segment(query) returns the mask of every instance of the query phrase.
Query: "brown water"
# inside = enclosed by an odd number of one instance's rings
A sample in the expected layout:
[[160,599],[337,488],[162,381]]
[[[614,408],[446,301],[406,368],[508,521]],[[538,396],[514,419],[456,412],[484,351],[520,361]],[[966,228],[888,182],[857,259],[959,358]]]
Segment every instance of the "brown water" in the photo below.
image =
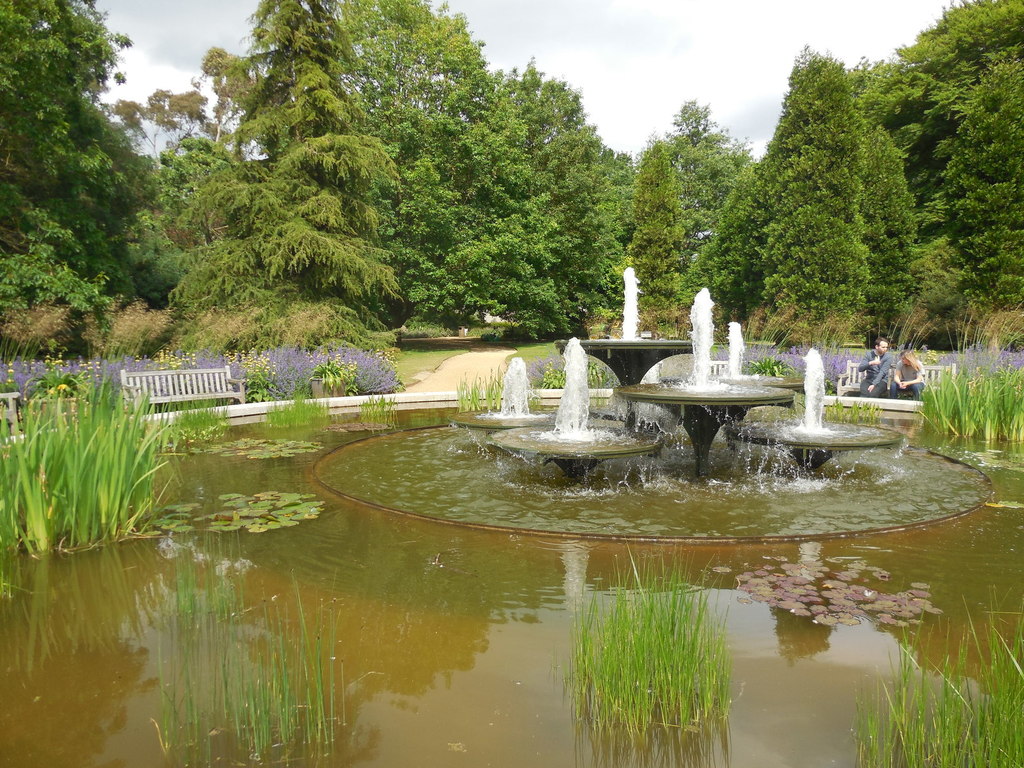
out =
[[[875,625],[824,627],[758,603],[742,603],[735,575],[768,564],[814,558],[839,568],[855,561],[890,572],[891,579],[874,587],[894,592],[924,581],[942,615],[926,615],[913,641],[921,659],[936,661],[961,641],[970,621],[981,627],[1020,607],[1024,580],[1024,510],[989,507],[956,520],[900,533],[802,544],[667,546],[564,540],[465,529],[396,516],[320,493],[327,504],[319,519],[260,534],[237,533],[136,541],[86,552],[4,564],[15,594],[0,604],[0,767],[94,766],[136,768],[165,765],[156,724],[161,722],[162,667],[176,654],[167,619],[176,570],[189,561],[242,583],[249,605],[292,605],[297,591],[305,608],[328,604],[338,617],[335,656],[344,684],[345,719],[333,755],[318,766],[657,766],[855,766],[852,732],[857,698],[887,674],[903,630]],[[726,615],[733,662],[733,701],[723,741],[663,738],[642,750],[600,741],[575,723],[563,682],[575,606],[612,584],[632,557],[678,561],[711,590],[714,605]],[[174,460],[172,500],[195,500],[213,510],[218,494],[313,490],[310,471],[323,452],[362,435],[296,432],[282,436],[324,442],[321,453],[260,460],[204,455]],[[945,447],[955,456],[981,466],[992,477],[996,500],[1024,503],[1024,452],[992,452],[967,445]],[[444,414],[421,412],[407,417],[412,425],[443,422]],[[255,427],[245,427],[245,435],[279,437]],[[238,754],[228,764],[248,764],[248,755]],[[886,504],[903,503],[880,488]]]

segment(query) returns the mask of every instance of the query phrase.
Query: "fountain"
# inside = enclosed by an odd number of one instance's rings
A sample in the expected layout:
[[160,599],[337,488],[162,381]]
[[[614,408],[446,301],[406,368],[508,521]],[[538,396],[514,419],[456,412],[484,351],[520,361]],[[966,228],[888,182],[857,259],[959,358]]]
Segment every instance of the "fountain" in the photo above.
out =
[[730,322],[728,326],[729,359],[728,370],[728,376],[731,380],[740,378],[742,374],[743,358],[745,351],[745,346],[740,323],[736,322]]
[[[854,449],[894,447],[902,441],[900,434],[880,428],[822,424],[824,373],[816,351],[808,354],[807,404],[803,419],[771,422],[753,419],[740,425],[752,407],[792,405],[793,391],[765,385],[759,376],[717,381],[709,376],[713,329],[711,296],[704,290],[694,305],[692,348],[696,350],[693,376],[685,381],[651,381],[614,390],[630,404],[624,428],[595,428],[589,417],[585,345],[574,338],[565,343],[566,387],[552,427],[514,428],[491,435],[489,445],[509,455],[534,461],[480,460],[479,445],[453,441],[450,430],[434,428],[370,437],[340,447],[317,467],[315,477],[327,488],[360,503],[452,525],[545,535],[654,541],[723,542],[757,539],[803,540],[905,529],[975,509],[989,494],[986,477],[956,461],[924,450],[906,449],[895,463],[888,452]],[[687,446],[639,433],[638,410],[651,404],[667,409],[671,421],[663,427],[670,434],[682,424],[691,441]],[[749,443],[783,447],[785,451],[736,451],[736,442],[713,440],[724,425],[729,436]],[[876,504],[879,485],[902,500],[898,505]],[[559,466],[557,474],[538,472],[538,463]],[[398,482],[382,482],[384,467],[398,475]],[[709,482],[693,482],[692,475],[709,477]],[[800,468],[816,469],[813,478]]]
[[638,300],[639,288],[634,269],[630,267],[624,271],[624,299],[622,340],[635,340],[637,336],[637,331],[639,319]]
[[[706,287],[698,293],[691,311],[694,364],[692,377],[687,383],[667,382],[620,387],[615,392],[632,403],[654,403],[668,408],[689,435],[693,447],[696,475],[700,477],[709,474],[708,460],[711,444],[723,424],[741,421],[751,408],[766,405],[790,406],[793,401],[793,393],[780,388],[735,382],[712,381],[710,377],[711,364],[710,356],[713,339],[712,300]],[[636,409],[631,407],[626,420],[627,429],[637,428]]]
[[529,426],[539,426],[552,421],[552,415],[548,413],[531,413],[529,405],[530,388],[528,374],[524,360],[520,357],[514,357],[510,361],[503,379],[502,401],[500,411],[475,411],[457,414],[451,418],[452,425],[487,431],[518,428]]
[[[623,274],[625,290],[623,313],[623,331],[621,339],[591,339],[581,341],[584,351],[608,365],[623,385],[638,384],[655,365],[671,356],[691,353],[692,342],[684,340],[661,340],[637,338],[638,313],[637,296],[640,292],[633,268],[627,268]],[[556,347],[561,353],[564,348],[564,342],[556,342]]]
[[896,447],[902,443],[902,435],[880,427],[842,424],[825,424],[823,420],[825,388],[823,367],[820,353],[812,347],[805,357],[805,414],[800,422],[755,422],[729,426],[730,437],[757,444],[785,447],[799,464],[806,469],[817,469],[839,452],[846,451]]
[[556,415],[553,429],[524,428],[512,429],[490,438],[491,445],[518,456],[539,458],[544,464],[553,463],[571,478],[581,478],[590,473],[599,462],[608,459],[651,454],[660,450],[660,442],[654,438],[628,435],[621,430],[608,427],[594,429],[590,426],[589,403],[589,387],[587,379],[587,356],[578,339],[573,338],[566,343],[564,352],[566,380],[561,400]]

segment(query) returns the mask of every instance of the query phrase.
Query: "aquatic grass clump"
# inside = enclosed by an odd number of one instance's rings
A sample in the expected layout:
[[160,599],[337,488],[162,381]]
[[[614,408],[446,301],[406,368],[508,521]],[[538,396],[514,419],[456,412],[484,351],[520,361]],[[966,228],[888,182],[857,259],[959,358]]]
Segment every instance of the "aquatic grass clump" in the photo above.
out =
[[19,548],[34,553],[57,548],[72,549],[121,538],[143,529],[153,511],[156,495],[155,476],[162,463],[158,452],[166,444],[164,424],[150,422],[144,409],[128,409],[108,392],[98,391],[83,399],[30,401],[25,408],[20,439],[8,439],[0,432],[0,547]]
[[500,411],[504,385],[501,377],[493,375],[484,380],[474,376],[472,383],[465,379],[458,384],[456,393],[459,411],[463,412],[484,410],[491,411]]
[[961,372],[955,375],[945,375],[938,385],[925,388],[922,395],[924,417],[936,430],[963,437],[983,439],[989,441],[1024,442],[1024,408],[1020,407],[1024,399],[1024,369],[1004,368],[992,371]]
[[727,648],[724,621],[711,614],[706,593],[695,590],[677,571],[642,575],[634,570],[635,584],[615,588],[606,601],[594,598],[578,618],[573,631],[573,652],[568,680],[577,717],[599,730],[624,731],[639,736],[656,726],[687,728],[720,718],[728,712],[731,663]]
[[290,428],[302,426],[324,426],[331,420],[328,407],[322,403],[302,398],[298,398],[283,405],[270,408],[266,415],[266,423],[269,427],[277,429]]
[[397,423],[397,419],[394,400],[381,396],[379,397],[371,397],[361,404],[359,409],[361,423],[391,427]]
[[167,428],[167,437],[168,445],[174,448],[213,441],[220,438],[227,430],[229,425],[227,417],[223,413],[208,407],[198,407],[179,412]]
[[860,424],[878,424],[881,420],[882,409],[871,402],[855,402],[849,406],[836,402],[825,407],[824,412],[825,421]]
[[161,648],[161,689],[163,693],[160,741],[166,755],[176,764],[319,764],[333,749],[337,729],[344,721],[342,664],[335,657],[337,615],[329,603],[307,617],[296,589],[293,615],[277,601],[264,601],[262,610],[247,607],[237,574],[224,578],[224,562],[219,566],[221,573],[201,573],[184,557],[178,557],[175,585],[169,601],[167,620],[171,646]]
[[[964,766],[987,766],[991,768],[1009,768],[1024,765],[1024,740],[1019,732],[1024,707],[1024,625],[1018,618],[1016,630],[1007,638],[992,627],[986,649],[974,632],[956,655],[947,656],[941,667],[931,670],[922,667],[914,657],[913,650],[902,646],[894,680],[888,685],[881,685],[876,695],[859,699],[856,733],[860,765],[876,768],[958,768]],[[967,653],[972,647],[978,651],[983,660],[972,680]]]

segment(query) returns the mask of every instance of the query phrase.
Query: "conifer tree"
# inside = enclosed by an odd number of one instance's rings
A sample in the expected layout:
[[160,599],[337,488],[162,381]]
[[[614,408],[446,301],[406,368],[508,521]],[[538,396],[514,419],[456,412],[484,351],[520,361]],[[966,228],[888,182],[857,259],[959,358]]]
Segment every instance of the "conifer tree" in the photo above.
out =
[[251,82],[244,99],[244,113],[233,138],[242,161],[214,175],[197,196],[197,206],[218,212],[224,222],[222,237],[198,252],[198,257],[173,297],[179,306],[195,311],[251,309],[252,323],[224,342],[239,345],[291,342],[313,344],[336,339],[364,340],[367,329],[380,328],[377,313],[383,297],[397,290],[396,279],[374,243],[377,215],[366,200],[373,182],[394,172],[381,142],[360,132],[361,110],[343,83],[354,53],[340,24],[336,0],[261,0],[253,19],[252,46],[246,61]]
[[641,290],[640,305],[642,310],[662,311],[673,305],[680,286],[683,239],[680,183],[672,166],[668,144],[662,141],[655,141],[647,147],[641,158],[636,178],[634,201],[635,230],[627,254],[635,269]]
[[780,119],[759,171],[764,187],[762,199],[767,207],[765,238],[761,256],[765,276],[764,299],[769,306],[795,308],[813,317],[864,310],[864,287],[869,278],[868,249],[863,243],[864,223],[859,209],[863,186],[863,120],[855,108],[850,78],[840,62],[805,49],[794,66]]

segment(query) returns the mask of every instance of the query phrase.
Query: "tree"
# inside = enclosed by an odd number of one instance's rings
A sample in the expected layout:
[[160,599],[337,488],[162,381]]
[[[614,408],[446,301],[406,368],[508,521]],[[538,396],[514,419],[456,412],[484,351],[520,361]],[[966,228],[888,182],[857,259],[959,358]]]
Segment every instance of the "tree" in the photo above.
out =
[[871,117],[892,133],[897,146],[906,158],[906,176],[919,208],[922,232],[929,239],[946,232],[953,220],[946,207],[949,198],[942,193],[946,166],[952,154],[963,113],[960,109],[984,75],[1001,56],[1020,59],[1024,54],[1024,0],[968,0],[949,7],[935,26],[921,33],[913,45],[898,50],[895,61],[875,67],[863,98]]
[[176,94],[164,89],[158,89],[149,96],[145,105],[130,100],[118,100],[113,107],[112,111],[148,154],[155,155],[160,151],[159,138],[166,135],[165,146],[173,148],[184,139],[200,134],[206,130],[207,118],[205,110],[207,99],[195,88],[190,91]]
[[1024,148],[1024,66],[1019,59],[1010,58],[996,63],[984,76],[961,107],[962,117],[946,172],[946,184],[943,191],[950,213],[950,234],[958,250],[957,265],[962,270],[963,290],[972,301],[988,309],[1012,308],[1024,303]]
[[104,294],[131,290],[125,264],[127,234],[145,198],[146,164],[133,154],[126,136],[106,118],[98,98],[113,70],[118,50],[130,44],[126,38],[109,33],[91,0],[25,0],[0,5],[0,162],[0,310],[20,309],[42,302],[66,303],[79,310],[92,310],[105,304]]
[[911,273],[913,250],[917,237],[917,222],[914,214],[913,199],[907,184],[901,156],[888,132],[876,125],[865,128],[862,144],[862,193],[860,199],[860,212],[863,223],[862,241],[868,250],[870,278],[865,288],[866,304],[873,311],[874,317],[882,327],[903,311],[907,310],[918,290]]
[[362,343],[370,329],[381,328],[378,317],[383,297],[397,291],[393,272],[383,261],[384,254],[373,243],[378,216],[367,200],[373,182],[394,172],[381,142],[357,131],[363,115],[344,83],[347,69],[354,53],[339,22],[335,0],[261,0],[253,19],[252,48],[246,60],[252,85],[244,100],[244,115],[233,137],[242,161],[221,170],[199,189],[198,210],[223,216],[223,235],[197,252],[187,274],[172,296],[176,305],[194,312],[254,310],[253,320],[232,339],[232,344],[273,344],[287,340],[313,344],[341,338]]
[[669,146],[665,141],[655,140],[646,149],[641,157],[636,179],[634,202],[635,231],[628,250],[642,293],[640,297],[640,310],[663,311],[673,306],[680,284],[682,266],[684,234],[682,228],[681,190],[677,175],[672,167]]
[[717,227],[719,216],[729,194],[735,186],[738,175],[751,161],[749,150],[746,145],[731,138],[726,131],[711,119],[709,107],[700,105],[693,100],[683,104],[673,121],[673,129],[666,137],[670,149],[672,164],[679,176],[681,190],[682,226],[684,235],[683,252],[694,259]]
[[860,208],[863,185],[863,120],[854,105],[851,81],[840,62],[805,49],[794,64],[780,119],[759,170],[763,186],[761,201],[768,207],[761,258],[765,280],[763,299],[768,306],[796,308],[812,317],[879,309],[864,306],[864,288],[869,278],[868,251],[863,242],[864,223]]

